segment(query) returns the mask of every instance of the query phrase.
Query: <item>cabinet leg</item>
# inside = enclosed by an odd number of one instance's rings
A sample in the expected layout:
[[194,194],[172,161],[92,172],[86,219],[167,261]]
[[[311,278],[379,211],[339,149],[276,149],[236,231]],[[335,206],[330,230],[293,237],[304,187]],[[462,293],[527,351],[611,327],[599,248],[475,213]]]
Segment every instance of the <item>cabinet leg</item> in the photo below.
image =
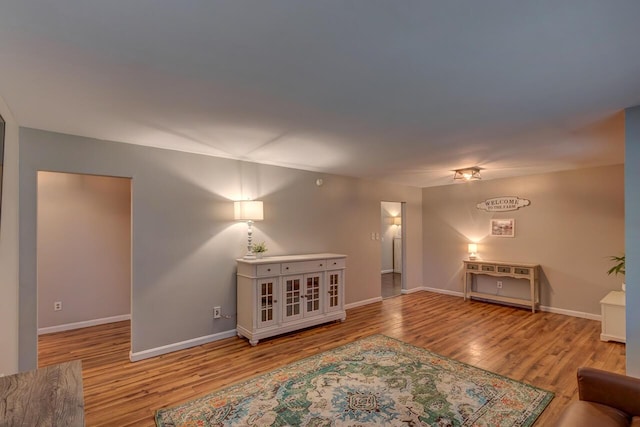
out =
[[463,301],[466,301],[467,299],[467,293],[468,279],[468,275],[465,271],[464,275],[463,286]]
[[249,342],[251,346],[256,346],[258,344],[259,340],[256,340],[250,339]]

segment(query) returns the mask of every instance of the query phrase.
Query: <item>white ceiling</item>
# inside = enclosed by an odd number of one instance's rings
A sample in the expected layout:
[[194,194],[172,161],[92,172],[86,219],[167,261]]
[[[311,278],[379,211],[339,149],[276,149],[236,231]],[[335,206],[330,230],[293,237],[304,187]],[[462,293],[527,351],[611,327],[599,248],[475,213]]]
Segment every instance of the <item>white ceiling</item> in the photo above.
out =
[[555,0],[537,1],[489,0],[178,0],[0,0],[0,93],[21,126],[117,141],[241,159],[322,172],[377,179],[421,187],[452,183],[452,169],[471,166],[482,167],[484,179],[624,163],[623,109],[640,104],[640,0]]

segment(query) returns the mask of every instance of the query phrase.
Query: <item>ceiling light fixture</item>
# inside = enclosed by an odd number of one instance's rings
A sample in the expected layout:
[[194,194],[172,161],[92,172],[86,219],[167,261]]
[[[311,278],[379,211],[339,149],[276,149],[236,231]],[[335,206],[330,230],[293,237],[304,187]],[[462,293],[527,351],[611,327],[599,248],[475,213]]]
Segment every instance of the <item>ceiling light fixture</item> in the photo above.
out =
[[481,180],[480,172],[480,168],[476,167],[461,169],[454,171],[454,180],[468,181],[477,180]]

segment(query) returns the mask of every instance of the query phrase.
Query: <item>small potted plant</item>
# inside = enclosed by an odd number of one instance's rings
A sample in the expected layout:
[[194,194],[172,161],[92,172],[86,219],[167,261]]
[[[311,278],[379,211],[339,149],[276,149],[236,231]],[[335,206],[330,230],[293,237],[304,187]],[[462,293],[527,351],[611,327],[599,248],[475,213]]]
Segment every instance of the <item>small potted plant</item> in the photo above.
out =
[[252,245],[252,251],[256,256],[258,259],[263,257],[265,252],[268,250],[264,241],[259,243],[256,243]]
[[[622,256],[611,256],[609,259],[615,263],[607,272],[608,275],[614,274],[615,276],[620,274],[624,276],[626,272],[626,261],[624,253]],[[622,284],[622,290],[625,291],[626,287],[624,281]]]

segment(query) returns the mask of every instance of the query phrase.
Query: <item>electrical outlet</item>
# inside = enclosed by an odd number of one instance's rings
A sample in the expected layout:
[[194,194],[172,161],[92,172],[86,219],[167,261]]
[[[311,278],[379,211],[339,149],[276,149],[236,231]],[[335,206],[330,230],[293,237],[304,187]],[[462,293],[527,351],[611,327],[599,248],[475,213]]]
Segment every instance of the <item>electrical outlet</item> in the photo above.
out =
[[213,317],[214,319],[218,319],[221,318],[221,307],[217,306],[213,308]]
[[501,281],[497,281],[497,287],[498,289],[502,289],[503,285],[503,282]]
[[54,303],[54,311],[61,311],[62,309],[62,303],[61,301],[57,301],[55,302]]

